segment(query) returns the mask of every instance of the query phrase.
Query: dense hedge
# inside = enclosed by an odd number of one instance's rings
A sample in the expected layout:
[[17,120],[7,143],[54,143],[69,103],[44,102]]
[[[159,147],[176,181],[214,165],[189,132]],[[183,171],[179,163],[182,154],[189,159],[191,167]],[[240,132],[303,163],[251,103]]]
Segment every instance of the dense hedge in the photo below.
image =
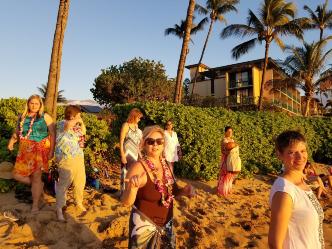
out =
[[142,103],[118,105],[113,108],[113,112],[119,117],[113,124],[114,135],[118,135],[121,123],[124,122],[130,109],[134,107],[138,107],[143,111],[145,116],[139,127],[143,128],[145,125],[156,124],[163,125],[170,118],[174,119],[175,129],[179,137],[184,156],[182,161],[175,166],[176,173],[183,177],[193,178],[210,179],[215,179],[219,173],[220,146],[220,142],[223,135],[223,128],[228,125],[233,126],[235,139],[240,145],[241,158],[243,162],[243,175],[255,173],[261,173],[274,172],[280,169],[280,162],[275,158],[273,138],[283,131],[289,129],[297,129],[303,132],[308,140],[310,157],[318,161],[332,164],[332,118],[317,118],[291,117],[284,113],[270,112],[234,112],[226,110],[222,108],[201,108],[165,103],[150,102],[148,103]]
[[[87,128],[87,135],[86,148],[84,149],[85,159],[87,163],[86,166],[93,165],[91,166],[96,166],[104,160],[110,160],[110,157],[108,144],[112,144],[109,139],[111,139],[110,135],[109,126],[106,121],[98,119],[95,115],[83,113],[82,117]],[[8,153],[7,146],[8,140],[13,132],[16,126],[17,120],[18,115],[23,111],[26,100],[15,98],[11,98],[7,99],[0,99],[0,129],[1,127],[0,136],[0,161],[14,161],[16,153]],[[63,119],[64,115],[64,108],[59,105],[57,116],[59,120]]]
[[[153,124],[163,125],[170,118],[174,119],[175,129],[178,134],[183,152],[183,160],[175,165],[175,170],[178,175],[187,178],[216,179],[219,171],[220,149],[220,142],[223,135],[223,128],[228,125],[233,126],[235,139],[240,145],[241,158],[243,162],[243,175],[249,175],[253,173],[261,173],[274,172],[280,170],[280,163],[275,156],[273,142],[273,138],[281,132],[288,129],[299,129],[305,134],[308,140],[310,157],[319,162],[332,164],[332,118],[316,118],[290,117],[284,113],[268,112],[234,112],[219,108],[203,108],[180,105],[169,103],[148,102],[114,106],[112,111],[116,115],[110,130],[107,122],[103,120],[98,120],[95,115],[87,114],[82,115],[87,127],[87,140],[85,154],[87,165],[99,166],[104,161],[119,162],[118,149],[118,141],[121,125],[125,121],[130,110],[134,107],[140,108],[144,114],[144,118],[139,124],[141,128]],[[0,99],[0,161],[7,160],[13,160],[14,154],[9,154],[6,149],[7,142],[17,122],[17,116],[23,109],[26,100],[11,98],[9,99]],[[58,120],[63,118],[63,108],[59,107],[58,112]]]

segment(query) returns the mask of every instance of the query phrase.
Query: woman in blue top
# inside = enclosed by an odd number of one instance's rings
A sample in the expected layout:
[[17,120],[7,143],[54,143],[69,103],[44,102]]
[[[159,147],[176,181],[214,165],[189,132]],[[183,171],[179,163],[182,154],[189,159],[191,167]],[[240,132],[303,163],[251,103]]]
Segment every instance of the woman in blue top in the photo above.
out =
[[17,128],[9,141],[7,149],[8,148],[11,152],[15,143],[19,140],[19,148],[13,173],[13,177],[20,182],[31,185],[32,197],[33,197],[32,212],[37,212],[39,209],[39,201],[42,191],[42,186],[41,175],[42,171],[48,171],[48,162],[54,155],[55,127],[53,121],[50,115],[44,113],[44,106],[41,97],[38,95],[31,95],[27,101],[24,112],[19,116]]

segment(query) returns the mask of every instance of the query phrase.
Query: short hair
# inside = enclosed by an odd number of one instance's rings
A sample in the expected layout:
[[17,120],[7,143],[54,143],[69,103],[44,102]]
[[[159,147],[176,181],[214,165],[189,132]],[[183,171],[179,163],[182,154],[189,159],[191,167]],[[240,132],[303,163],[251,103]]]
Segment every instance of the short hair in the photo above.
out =
[[65,113],[64,111],[65,119],[65,120],[69,120],[74,116],[81,112],[81,110],[79,106],[75,105],[69,105],[65,107]]
[[129,113],[128,115],[127,122],[129,123],[133,123],[138,116],[140,118],[143,117],[143,115],[141,111],[137,108],[133,108]]
[[224,130],[226,132],[230,129],[234,129],[230,126],[226,126]]
[[289,146],[297,142],[302,142],[306,143],[306,140],[303,134],[302,135],[299,131],[291,130],[287,130],[278,135],[276,139],[275,140],[275,147],[277,151],[281,153]]
[[25,117],[28,113],[30,111],[29,108],[29,102],[33,99],[37,99],[39,101],[40,105],[39,112],[38,110],[37,117],[40,118],[44,112],[44,105],[42,99],[39,95],[35,94],[33,95],[31,95],[28,99],[26,103],[25,108],[22,114],[22,117]]
[[173,119],[169,119],[165,122],[164,127],[166,130],[167,124],[168,123],[170,122],[173,123]]
[[165,138],[165,133],[163,129],[159,126],[158,125],[154,125],[152,126],[147,126],[143,131],[143,133],[140,145],[140,149],[143,150],[146,139],[149,138],[150,135],[155,132],[159,132],[162,136],[164,140]]

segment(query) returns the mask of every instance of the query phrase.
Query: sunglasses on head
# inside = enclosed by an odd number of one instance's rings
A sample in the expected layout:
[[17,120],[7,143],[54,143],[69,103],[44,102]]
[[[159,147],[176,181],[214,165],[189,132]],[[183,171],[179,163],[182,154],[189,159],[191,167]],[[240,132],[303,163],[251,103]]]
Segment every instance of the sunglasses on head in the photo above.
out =
[[146,144],[150,145],[154,145],[156,143],[157,145],[161,145],[164,144],[164,139],[162,138],[152,139],[154,138],[147,138],[145,141]]

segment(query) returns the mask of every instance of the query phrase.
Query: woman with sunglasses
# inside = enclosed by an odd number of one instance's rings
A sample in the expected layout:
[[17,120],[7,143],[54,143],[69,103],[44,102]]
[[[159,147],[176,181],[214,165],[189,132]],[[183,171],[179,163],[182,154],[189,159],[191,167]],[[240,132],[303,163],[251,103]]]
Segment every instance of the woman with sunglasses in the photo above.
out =
[[122,126],[120,133],[120,143],[121,165],[121,178],[120,195],[124,190],[124,180],[126,176],[129,166],[138,160],[139,156],[139,144],[141,140],[142,136],[142,131],[138,128],[138,124],[143,115],[138,108],[133,108],[130,112],[126,121]]
[[180,159],[181,159],[182,154],[180,145],[178,139],[177,134],[173,129],[173,124],[172,120],[168,120],[166,123],[165,128],[165,158],[173,171],[174,163],[175,162],[176,162]]
[[172,229],[173,207],[173,201],[175,196],[184,195],[190,197],[194,196],[194,189],[190,184],[181,189],[177,189],[173,174],[163,156],[165,139],[164,130],[158,126],[151,126],[145,128],[143,132],[143,138],[141,142],[142,158],[131,166],[127,174],[125,190],[122,196],[122,202],[126,205],[133,205],[129,222],[129,243],[128,248],[132,249],[137,248],[162,248],[166,249],[171,248],[175,248],[175,239]]

